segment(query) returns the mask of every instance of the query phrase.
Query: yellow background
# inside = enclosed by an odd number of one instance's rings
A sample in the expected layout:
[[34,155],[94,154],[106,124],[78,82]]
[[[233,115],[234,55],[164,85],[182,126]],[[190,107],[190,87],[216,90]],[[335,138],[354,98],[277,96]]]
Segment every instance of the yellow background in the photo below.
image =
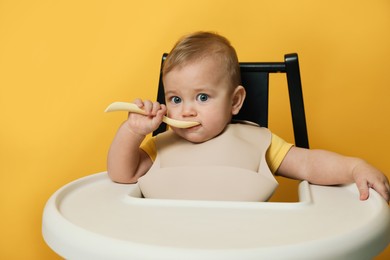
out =
[[[0,259],[59,259],[46,245],[41,236],[41,218],[44,205],[51,194],[70,181],[106,169],[106,153],[117,127],[126,115],[122,113],[104,114],[105,106],[114,101],[130,101],[137,97],[155,99],[161,53],[170,51],[174,42],[183,34],[198,30],[215,30],[230,39],[237,50],[241,61],[282,61],[284,54],[296,51],[299,55],[311,148],[323,148],[344,154],[362,157],[389,175],[390,169],[388,150],[390,143],[390,69],[390,0],[347,1],[331,0],[327,1],[295,0],[214,1],[206,0],[125,1],[106,0],[32,1],[0,0],[0,7],[0,228],[1,232]],[[273,76],[274,87],[271,92],[271,130],[289,141],[293,141],[284,77]],[[378,259],[389,259],[390,251],[389,246]],[[286,200],[295,196],[293,189],[286,188]]]

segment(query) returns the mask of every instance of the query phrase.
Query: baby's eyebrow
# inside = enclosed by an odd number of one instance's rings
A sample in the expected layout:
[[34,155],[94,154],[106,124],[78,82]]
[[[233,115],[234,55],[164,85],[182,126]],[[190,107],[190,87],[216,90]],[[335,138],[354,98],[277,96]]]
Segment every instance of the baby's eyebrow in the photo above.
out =
[[211,91],[215,89],[211,86],[206,85],[204,86],[198,87],[194,87],[192,90],[195,92],[200,92]]
[[165,96],[172,95],[176,95],[178,94],[174,91],[167,91],[166,93],[165,91]]

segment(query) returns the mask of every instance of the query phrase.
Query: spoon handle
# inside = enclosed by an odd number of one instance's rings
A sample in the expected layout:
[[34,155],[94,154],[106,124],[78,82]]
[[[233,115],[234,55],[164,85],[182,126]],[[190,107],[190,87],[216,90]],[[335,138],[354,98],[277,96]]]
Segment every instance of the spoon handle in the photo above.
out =
[[[135,104],[134,103],[120,102],[115,102],[111,104],[106,108],[105,112],[124,111],[145,115],[146,115],[145,111],[140,108]],[[187,128],[195,126],[200,124],[198,122],[190,121],[184,121],[172,119],[165,116],[163,118],[163,122],[171,126],[179,128]]]

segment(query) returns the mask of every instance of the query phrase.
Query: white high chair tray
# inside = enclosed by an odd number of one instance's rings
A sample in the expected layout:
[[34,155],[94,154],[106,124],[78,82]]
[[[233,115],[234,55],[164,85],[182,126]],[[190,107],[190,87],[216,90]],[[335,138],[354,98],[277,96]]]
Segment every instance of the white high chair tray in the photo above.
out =
[[199,201],[147,199],[142,198],[137,184],[115,184],[108,178],[107,173],[103,172],[82,178],[66,185],[51,196],[44,209],[42,229],[44,240],[55,252],[67,259],[221,259],[349,259],[370,259],[380,253],[390,243],[390,209],[384,200],[374,191],[370,189],[370,198],[366,201],[359,201],[357,188],[354,184],[340,187],[317,186],[302,182],[299,187],[300,203]]

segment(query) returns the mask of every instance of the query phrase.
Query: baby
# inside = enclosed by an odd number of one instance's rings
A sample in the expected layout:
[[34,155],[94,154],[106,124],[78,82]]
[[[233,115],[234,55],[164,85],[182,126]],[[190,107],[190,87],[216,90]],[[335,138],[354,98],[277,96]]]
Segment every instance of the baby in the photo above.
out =
[[[166,105],[146,100],[137,99],[133,102],[144,110],[147,115],[130,113],[127,120],[120,126],[111,145],[108,155],[108,174],[113,181],[121,183],[135,183],[151,169],[160,148],[156,148],[160,135],[149,139],[145,144],[141,145],[147,135],[156,130],[161,123],[165,114],[174,119],[200,122],[198,126],[185,129],[172,127],[167,132],[177,140],[193,145],[190,147],[200,147],[209,142],[227,135],[233,130],[232,117],[240,111],[246,95],[245,88],[241,84],[238,59],[235,51],[227,39],[214,33],[206,32],[197,32],[184,37],[176,43],[163,65],[163,77]],[[385,175],[362,159],[344,156],[324,150],[313,150],[296,147],[286,142],[274,134],[259,134],[258,138],[269,139],[270,144],[265,153],[267,165],[273,174],[300,180],[306,180],[313,184],[326,185],[346,184],[355,182],[359,191],[361,200],[366,200],[369,196],[369,187],[375,190],[389,203],[389,181]],[[248,126],[238,124],[234,129]],[[251,125],[249,131],[253,128],[265,129]],[[249,156],[258,163],[256,156]],[[256,143],[256,139],[252,139],[252,143]],[[185,154],[180,157],[185,160]]]

